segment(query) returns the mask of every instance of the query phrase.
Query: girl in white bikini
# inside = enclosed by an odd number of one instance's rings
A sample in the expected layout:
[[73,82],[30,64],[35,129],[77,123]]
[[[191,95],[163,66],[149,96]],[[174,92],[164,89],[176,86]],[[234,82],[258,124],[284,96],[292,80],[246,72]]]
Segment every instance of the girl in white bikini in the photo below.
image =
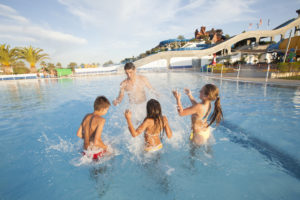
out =
[[[189,98],[192,104],[190,107],[183,109],[181,102],[181,94],[176,91],[173,91],[173,94],[176,99],[177,103],[177,109],[180,116],[184,116],[191,115],[191,126],[192,132],[190,138],[194,144],[198,145],[202,145],[206,143],[208,139],[211,135],[210,126],[214,121],[218,125],[223,117],[220,101],[219,93],[219,89],[215,85],[211,84],[205,84],[200,91],[200,97],[201,101],[200,103],[196,102],[195,98],[193,97],[191,92],[189,89],[185,89],[185,92]],[[210,117],[210,121],[208,125],[207,119],[211,111],[211,102],[215,100],[215,104],[213,113]]]
[[131,111],[127,110],[125,112],[125,117],[127,121],[129,130],[132,136],[135,137],[139,135],[143,132],[145,132],[144,136],[145,140],[145,151],[150,152],[156,151],[162,148],[163,146],[161,142],[162,135],[165,130],[165,132],[168,138],[172,138],[172,132],[169,126],[168,121],[166,117],[162,115],[160,103],[156,100],[152,99],[147,102],[147,115],[143,122],[139,126],[136,130],[132,124],[131,117]]

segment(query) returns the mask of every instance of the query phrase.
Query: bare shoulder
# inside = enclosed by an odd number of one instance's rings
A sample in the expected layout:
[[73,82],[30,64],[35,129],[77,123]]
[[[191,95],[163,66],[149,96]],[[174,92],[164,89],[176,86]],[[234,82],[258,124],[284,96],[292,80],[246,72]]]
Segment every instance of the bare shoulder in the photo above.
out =
[[148,118],[144,120],[143,124],[148,125],[153,125],[154,124],[154,120],[150,118]]
[[137,75],[138,78],[143,81],[148,81],[147,77],[146,77],[142,75]]
[[196,103],[193,107],[198,110],[201,110],[203,108],[203,104],[199,103]]
[[95,119],[97,124],[100,124],[105,123],[106,120],[104,120],[106,119],[100,116],[96,116]]
[[127,80],[126,78],[125,80],[124,80],[120,83],[120,87],[125,87],[128,81]]

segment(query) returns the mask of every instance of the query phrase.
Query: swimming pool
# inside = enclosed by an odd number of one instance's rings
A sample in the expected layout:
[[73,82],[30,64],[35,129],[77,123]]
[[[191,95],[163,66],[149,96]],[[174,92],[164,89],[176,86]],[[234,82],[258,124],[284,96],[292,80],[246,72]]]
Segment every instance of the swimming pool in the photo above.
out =
[[[157,154],[149,156],[142,153],[142,137],[130,138],[123,112],[128,106],[127,98],[117,107],[111,106],[107,115],[103,135],[104,140],[114,148],[114,155],[95,164],[82,160],[80,153],[83,144],[75,135],[83,116],[88,112],[92,112],[94,99],[99,95],[104,95],[112,101],[118,95],[119,85],[126,75],[117,75],[58,79],[6,81],[0,82],[0,178],[0,199],[200,199],[298,199],[300,195],[300,134],[300,88],[286,87],[212,79],[195,72],[162,72],[160,73],[145,73],[151,83],[160,93],[159,100],[162,106],[163,113],[167,116],[174,135],[171,140],[164,138],[164,148]],[[171,93],[172,87],[182,92],[184,87],[190,88],[196,98],[201,87],[207,83],[216,84],[220,89],[225,121],[213,131],[215,142],[210,148],[192,149],[188,141],[190,126],[190,117],[178,117],[174,98]],[[187,98],[183,93],[182,100],[184,108],[190,104]]]

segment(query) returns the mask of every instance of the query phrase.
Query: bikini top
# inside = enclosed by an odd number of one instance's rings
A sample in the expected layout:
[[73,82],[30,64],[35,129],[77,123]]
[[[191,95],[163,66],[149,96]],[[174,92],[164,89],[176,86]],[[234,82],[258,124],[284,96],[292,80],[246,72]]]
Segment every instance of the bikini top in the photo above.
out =
[[200,121],[204,123],[206,122],[208,117],[211,110],[211,104],[210,104],[208,109],[206,113],[203,117],[203,118],[200,119],[198,116],[199,115],[193,115],[196,117],[193,117],[195,121],[196,123],[196,121]]

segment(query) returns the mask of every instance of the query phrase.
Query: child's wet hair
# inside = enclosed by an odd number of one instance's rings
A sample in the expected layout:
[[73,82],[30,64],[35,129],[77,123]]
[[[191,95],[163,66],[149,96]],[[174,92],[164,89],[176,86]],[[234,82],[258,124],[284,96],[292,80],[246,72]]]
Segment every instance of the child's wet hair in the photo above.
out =
[[108,99],[104,96],[99,96],[95,99],[94,104],[94,110],[99,110],[107,108],[111,105]]
[[223,119],[223,115],[221,106],[220,102],[219,91],[218,87],[212,84],[206,84],[203,88],[204,95],[211,101],[215,101],[215,104],[213,113],[210,117],[210,120],[209,127],[215,120],[217,125],[219,125],[220,121]]
[[162,114],[161,107],[160,103],[156,100],[154,99],[150,99],[147,103],[146,110],[147,108],[147,115],[145,119],[149,118],[154,119],[155,125],[156,125],[156,129],[162,130],[164,126],[163,123],[163,118]]
[[135,69],[135,65],[131,62],[129,62],[125,64],[124,69],[125,70],[130,70],[130,69],[134,70]]

